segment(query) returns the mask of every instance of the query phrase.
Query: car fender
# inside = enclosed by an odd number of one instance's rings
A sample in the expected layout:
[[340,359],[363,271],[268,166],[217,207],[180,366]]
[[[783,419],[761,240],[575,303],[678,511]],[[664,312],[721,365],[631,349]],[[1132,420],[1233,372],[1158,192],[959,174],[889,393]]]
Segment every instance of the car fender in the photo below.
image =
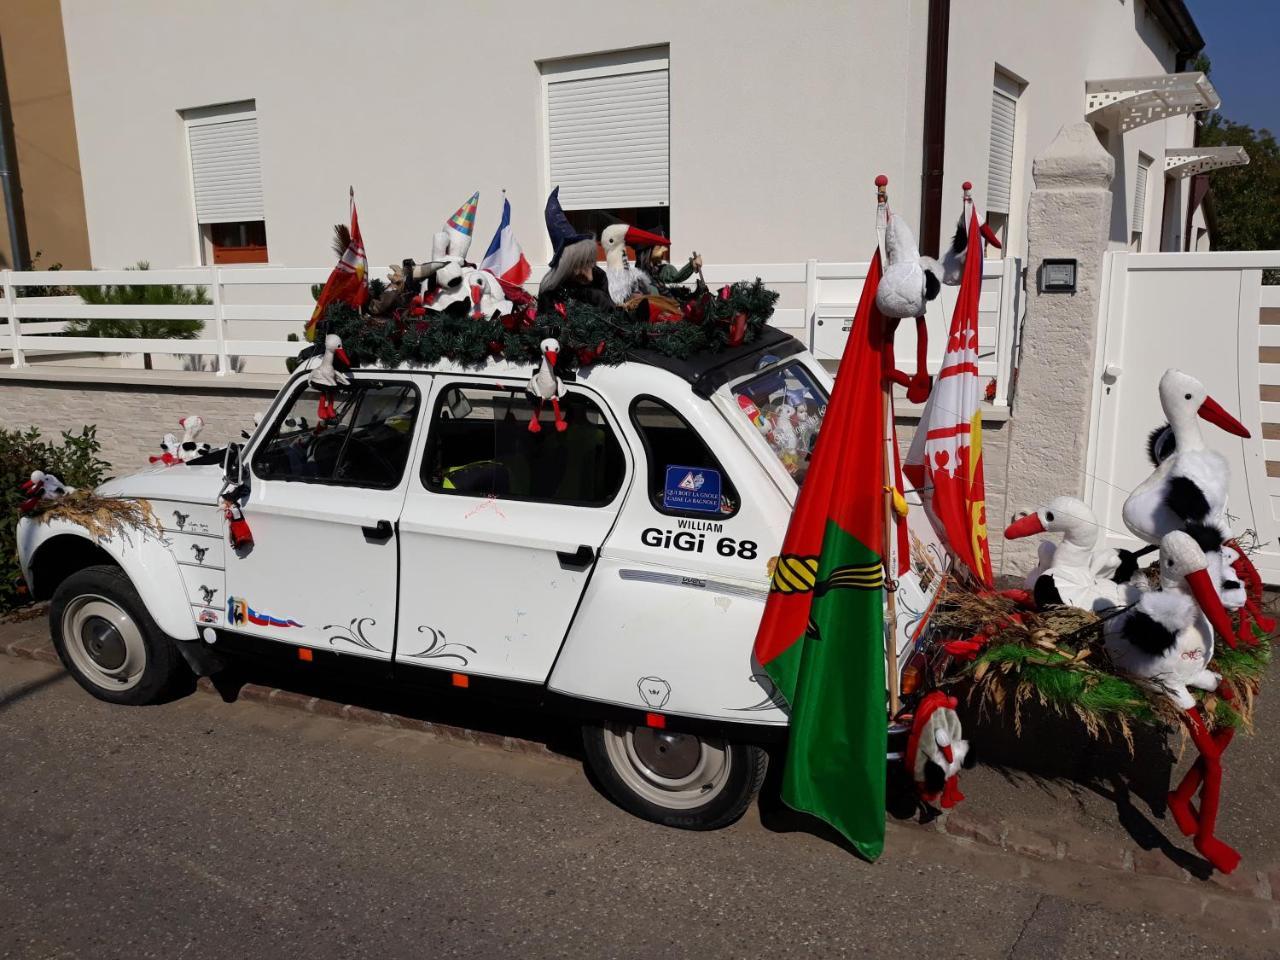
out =
[[785,726],[787,719],[772,683],[753,658],[754,639],[764,608],[767,586],[738,581],[699,578],[668,567],[628,559],[601,557],[547,684],[558,694],[640,710],[725,722]]
[[125,572],[157,626],[170,637],[181,640],[197,639],[197,633],[179,567],[166,538],[138,528],[126,534],[97,538],[83,527],[65,519],[55,518],[43,523],[25,517],[19,521],[17,532],[18,555],[23,576],[34,591],[40,587],[32,581],[31,567],[41,548],[56,550],[58,545],[50,542],[59,537],[72,536],[83,539],[105,551]]

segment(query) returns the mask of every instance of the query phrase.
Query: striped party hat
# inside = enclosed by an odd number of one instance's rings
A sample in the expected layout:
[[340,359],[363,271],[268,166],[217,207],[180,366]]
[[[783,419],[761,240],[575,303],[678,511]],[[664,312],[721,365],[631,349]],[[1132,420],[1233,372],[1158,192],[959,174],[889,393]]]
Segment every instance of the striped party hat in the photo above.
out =
[[447,226],[468,237],[472,235],[479,198],[479,191],[476,191],[452,216],[447,222]]

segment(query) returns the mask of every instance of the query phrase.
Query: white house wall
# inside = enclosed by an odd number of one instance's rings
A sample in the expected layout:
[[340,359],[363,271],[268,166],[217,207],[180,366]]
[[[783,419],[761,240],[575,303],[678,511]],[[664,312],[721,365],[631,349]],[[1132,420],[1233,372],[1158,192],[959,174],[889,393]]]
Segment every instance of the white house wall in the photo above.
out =
[[[1031,2],[1011,3],[1006,0],[966,0],[952,5],[946,126],[943,231],[947,236],[959,211],[962,181],[971,179],[978,208],[985,211],[991,92],[997,67],[1026,84],[1019,99],[1008,249],[1016,255],[1026,255],[1026,207],[1032,185],[1031,161],[1050,144],[1064,125],[1084,119],[1085,81],[1175,72],[1176,50],[1141,0],[1078,0],[1072,3]],[[1111,246],[1125,249],[1129,243],[1133,184],[1140,150],[1152,158],[1142,251],[1159,250],[1164,200],[1163,158],[1165,146],[1190,146],[1194,121],[1189,117],[1177,117],[1152,123],[1122,135],[1116,131],[1101,141],[1116,159]],[[1185,211],[1186,181],[1180,184],[1178,210]]]
[[508,189],[516,234],[535,263],[550,253],[541,218],[546,194],[540,61],[639,47],[670,45],[671,227],[677,257],[694,248],[718,263],[865,259],[872,238],[873,178],[882,171],[892,179],[894,207],[914,222],[918,213],[926,1],[799,5],[770,2],[523,3],[510,0],[455,4],[388,1],[359,3],[241,0],[197,5],[158,0],[64,0],[63,8],[93,265],[116,268],[144,258],[157,267],[199,263],[181,110],[243,100],[256,101],[270,262],[305,267],[328,262],[331,225],[346,217],[346,187],[354,184],[365,242],[374,268],[405,256],[427,257],[431,235],[474,188],[482,191],[473,256],[482,253],[499,217],[499,190]]

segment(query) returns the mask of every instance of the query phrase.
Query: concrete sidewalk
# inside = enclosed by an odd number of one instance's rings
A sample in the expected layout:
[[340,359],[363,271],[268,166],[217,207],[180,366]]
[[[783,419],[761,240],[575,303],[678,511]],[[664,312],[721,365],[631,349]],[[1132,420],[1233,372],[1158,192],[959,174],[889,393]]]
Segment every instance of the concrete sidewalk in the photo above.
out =
[[[1280,703],[1268,702],[1277,670],[1274,664],[1256,711],[1254,734],[1239,734],[1227,753],[1219,836],[1242,852],[1243,863],[1231,877],[1212,872],[1164,811],[1164,795],[1195,755],[1192,747],[1179,760],[1162,737],[1147,731],[1135,736],[1135,754],[1131,759],[1123,742],[1108,745],[1092,742],[1076,725],[1062,721],[1030,722],[1028,709],[1021,737],[988,718],[969,717],[967,729],[980,763],[961,777],[967,800],[950,813],[926,821],[918,827],[1041,861],[1068,861],[1189,884],[1203,884],[1237,896],[1280,903],[1280,838],[1270,801],[1280,774]],[[537,756],[552,762],[578,764],[582,758],[575,725],[526,710],[498,707],[444,691],[426,703],[421,696],[343,686],[296,671],[275,674],[260,670],[229,684],[201,679],[197,689],[228,701],[251,700],[285,709],[364,724],[424,733],[436,739]],[[44,615],[0,625],[0,653],[57,664]],[[762,814],[784,830],[797,828],[767,795],[761,800]],[[921,823],[910,802],[891,816],[904,824]]]

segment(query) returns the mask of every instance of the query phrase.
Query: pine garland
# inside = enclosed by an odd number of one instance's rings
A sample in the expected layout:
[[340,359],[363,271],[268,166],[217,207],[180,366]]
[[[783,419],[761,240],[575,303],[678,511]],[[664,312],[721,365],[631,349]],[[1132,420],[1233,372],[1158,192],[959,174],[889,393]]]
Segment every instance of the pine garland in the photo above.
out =
[[467,367],[480,366],[496,356],[520,365],[540,362],[540,344],[545,338],[554,337],[562,344],[557,368],[563,373],[591,363],[618,364],[646,349],[677,359],[724,350],[733,342],[736,319],[741,343],[754,342],[768,323],[779,295],[757,280],[727,285],[716,294],[673,288],[668,292],[686,309],[683,318],[656,322],[635,315],[645,310],[601,309],[572,300],[561,301],[550,309],[536,310],[531,299],[506,318],[477,320],[455,310],[400,310],[389,316],[371,316],[340,302],[328,306],[324,332],[337,334],[353,364],[430,366],[446,359]]

